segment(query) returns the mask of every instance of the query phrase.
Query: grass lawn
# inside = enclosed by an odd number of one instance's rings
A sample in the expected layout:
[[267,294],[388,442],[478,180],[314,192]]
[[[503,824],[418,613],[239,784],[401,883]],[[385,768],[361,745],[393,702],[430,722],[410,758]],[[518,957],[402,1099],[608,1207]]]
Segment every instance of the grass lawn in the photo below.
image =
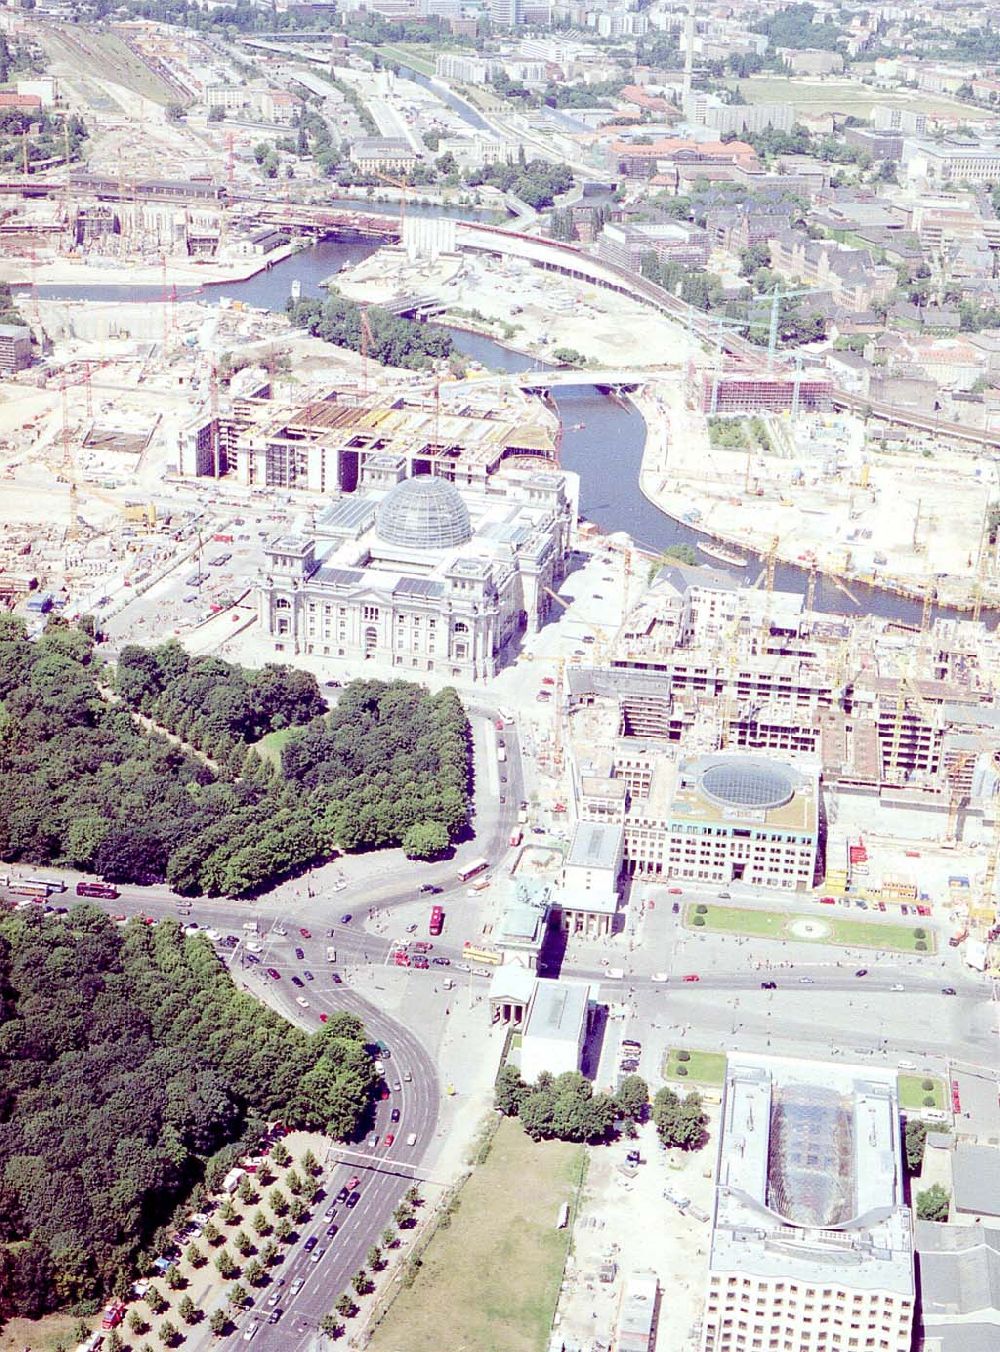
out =
[[[684,915],[685,924],[690,928],[799,942],[808,942],[916,953],[918,927],[840,917],[836,915],[818,914],[814,917],[775,911],[764,911],[714,905],[709,905],[701,917],[704,925],[695,925],[697,910],[695,904],[687,904]],[[927,953],[933,953],[936,948],[933,932],[921,929]],[[821,927],[813,935],[798,928],[805,921]]]
[[[680,1048],[669,1048],[662,1074],[666,1080],[689,1081],[697,1084],[722,1085],[725,1079],[727,1057],[722,1053],[707,1052],[694,1049],[683,1049],[689,1051],[689,1060],[682,1062],[678,1059]],[[682,1065],[686,1066],[687,1076],[678,1075],[678,1068]]]
[[[55,1313],[36,1320],[14,1318],[4,1323],[0,1336],[0,1352],[20,1352],[29,1347],[35,1352],[53,1352],[58,1347],[74,1347],[76,1343],[73,1333],[78,1318],[64,1313]],[[91,1326],[94,1320],[87,1320]]]
[[897,106],[927,113],[956,113],[965,121],[978,121],[990,116],[987,112],[944,96],[933,97],[914,91],[881,91],[850,78],[834,77],[824,80],[795,79],[763,76],[734,82],[748,103],[789,103],[802,112],[835,112],[867,118],[874,105]]
[[276,730],[266,735],[254,746],[263,759],[271,762],[280,769],[280,759],[282,748],[296,729],[292,728],[285,728]]
[[[713,905],[708,905],[706,913],[703,917],[705,925],[696,927],[719,932],[724,932],[780,939],[786,937],[785,929],[788,917],[785,913],[753,910]],[[695,905],[689,904],[685,909],[684,921],[687,926],[694,927]]]
[[[945,1084],[941,1078],[934,1076],[923,1076],[900,1074],[897,1079],[899,1103],[902,1110],[918,1110],[922,1108],[944,1109],[945,1105]],[[925,1082],[933,1085],[929,1091],[923,1087]],[[926,1097],[933,1097],[933,1103],[924,1103]]]
[[432,47],[429,59],[426,44],[381,44],[375,49],[383,59],[395,60],[418,73],[430,76],[435,74],[435,53]]
[[515,1119],[502,1121],[486,1161],[476,1169],[460,1194],[459,1206],[448,1227],[438,1231],[424,1253],[415,1284],[401,1293],[370,1343],[373,1352],[438,1352],[442,1349],[473,1349],[477,1352],[541,1352],[547,1345],[571,1230],[555,1228],[561,1203],[572,1201],[583,1157],[583,1146],[559,1142],[532,1143]]

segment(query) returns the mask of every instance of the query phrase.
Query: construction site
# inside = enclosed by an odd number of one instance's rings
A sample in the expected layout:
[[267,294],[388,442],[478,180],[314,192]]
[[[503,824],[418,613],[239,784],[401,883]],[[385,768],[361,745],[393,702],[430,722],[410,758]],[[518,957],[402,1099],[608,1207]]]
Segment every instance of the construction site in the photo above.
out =
[[[822,786],[822,809],[816,817],[817,871],[805,886],[852,907],[932,918],[975,966],[983,966],[1000,935],[995,919],[1000,845],[1000,712],[996,684],[998,639],[979,622],[938,619],[917,633],[873,616],[857,621],[812,612],[805,597],[774,590],[773,552],[765,562],[765,582],[761,589],[738,588],[726,575],[677,565],[664,567],[616,632],[599,637],[594,666],[570,662],[566,668],[570,739],[580,783],[594,798],[595,819],[623,812],[626,867],[639,876],[679,876],[666,847],[677,810],[678,766],[688,758],[714,755],[763,757],[816,775]],[[742,868],[716,881],[743,877]]]
[[663,511],[705,533],[707,547],[714,541],[731,547],[716,557],[738,565],[775,548],[779,559],[833,577],[852,601],[857,588],[867,585],[976,613],[1000,600],[991,512],[998,495],[996,466],[984,448],[956,448],[919,432],[888,439],[851,411],[801,410],[793,417],[789,408],[758,402],[753,413],[737,416],[709,413],[679,386],[660,383],[636,398],[649,428],[641,481],[643,493]]

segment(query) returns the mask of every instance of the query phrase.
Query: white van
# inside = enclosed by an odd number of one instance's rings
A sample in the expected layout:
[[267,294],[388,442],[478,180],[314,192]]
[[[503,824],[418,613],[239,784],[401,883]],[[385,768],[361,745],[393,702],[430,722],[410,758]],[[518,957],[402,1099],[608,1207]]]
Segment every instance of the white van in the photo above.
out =
[[406,1144],[409,1148],[415,1146],[417,1139],[416,1133],[410,1133],[406,1139]]

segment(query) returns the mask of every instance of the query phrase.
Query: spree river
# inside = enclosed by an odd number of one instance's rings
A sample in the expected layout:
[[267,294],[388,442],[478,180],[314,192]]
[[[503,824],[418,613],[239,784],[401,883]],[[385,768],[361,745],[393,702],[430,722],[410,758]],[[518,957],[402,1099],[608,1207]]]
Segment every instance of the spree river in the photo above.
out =
[[[639,473],[646,433],[645,422],[635,407],[603,395],[591,385],[559,388],[553,395],[563,426],[561,464],[580,475],[580,508],[583,515],[606,533],[625,532],[644,548],[658,552],[679,544],[694,546],[705,536],[661,512],[639,490]],[[329,240],[298,253],[246,281],[215,284],[177,292],[177,299],[230,297],[261,308],[283,311],[294,280],[299,280],[302,297],[322,294],[321,283],[335,272],[370,255],[379,246],[369,241]],[[851,583],[854,601],[831,581],[817,576],[816,608],[830,613],[871,614],[919,625],[921,604],[876,588]],[[510,350],[483,336],[452,330],[455,346],[490,370],[517,372],[538,366],[534,358]],[[41,298],[140,301],[162,300],[162,287],[41,286],[36,289]],[[774,581],[777,589],[804,593],[808,576],[803,569],[778,563]],[[754,557],[746,569],[733,568],[706,557],[703,562],[724,569],[742,582],[753,583],[762,567]]]

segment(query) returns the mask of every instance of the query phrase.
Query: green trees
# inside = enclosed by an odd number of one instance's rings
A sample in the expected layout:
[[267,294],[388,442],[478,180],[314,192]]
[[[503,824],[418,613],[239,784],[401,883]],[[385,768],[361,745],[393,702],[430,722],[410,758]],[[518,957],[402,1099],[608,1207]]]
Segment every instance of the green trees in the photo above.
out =
[[918,1118],[909,1118],[906,1122],[904,1137],[904,1150],[906,1167],[909,1173],[914,1174],[919,1173],[922,1167],[925,1146],[928,1129],[926,1124]]
[[[0,985],[4,1010],[0,1074],[5,1093],[0,1152],[5,1222],[0,1237],[0,1268],[13,1310],[40,1313],[54,1305],[103,1296],[180,1204],[215,1153],[240,1139],[253,1114],[355,1135],[377,1082],[363,1027],[354,1019],[335,1020],[311,1038],[236,989],[203,940],[186,938],[173,919],[153,927],[134,921],[120,929],[92,904],[80,904],[58,921],[34,911],[0,914]],[[225,1204],[204,1231],[205,1246],[214,1244],[233,1209]],[[236,1272],[231,1250],[224,1246],[213,1260],[227,1278]],[[238,1233],[232,1242],[241,1250],[252,1251],[251,1235]],[[146,1297],[155,1311],[163,1300],[155,1284]],[[164,1279],[175,1289],[181,1280],[173,1268]],[[73,1127],[53,1125],[68,1114]]]
[[317,833],[325,849],[375,848],[399,843],[416,823],[437,823],[452,837],[466,825],[469,810],[470,750],[468,722],[456,692],[448,688],[434,695],[406,682],[355,681],[344,689],[336,707],[323,725],[315,723],[289,737],[282,750],[282,771],[288,780],[313,794],[323,805],[317,824]]
[[215,1262],[215,1266],[224,1280],[227,1280],[235,1275],[238,1271],[238,1267],[233,1257],[227,1248],[223,1248],[216,1257]]
[[606,1094],[594,1094],[590,1081],[577,1072],[568,1072],[556,1077],[543,1073],[534,1087],[525,1085],[511,1067],[504,1067],[497,1080],[495,1103],[506,1115],[519,1117],[526,1132],[536,1141],[551,1138],[592,1143],[606,1139],[611,1132],[616,1114],[615,1100]]
[[506,1116],[518,1116],[523,1101],[529,1091],[528,1087],[523,1081],[516,1067],[508,1063],[501,1068],[496,1081],[494,1104],[496,1108]]
[[345,1318],[351,1318],[358,1313],[358,1307],[349,1294],[343,1293],[338,1299],[335,1304],[335,1308],[338,1314]]
[[930,1188],[918,1193],[916,1199],[917,1216],[921,1219],[938,1222],[945,1222],[948,1218],[950,1207],[950,1194],[941,1184],[934,1184]]
[[[423,370],[435,360],[448,358],[452,351],[452,340],[446,329],[434,324],[425,324],[401,318],[375,306],[369,306],[366,312],[371,339],[368,343],[369,356],[384,365]],[[361,352],[362,342],[361,306],[332,293],[324,300],[311,299],[289,300],[287,310],[292,324],[306,329],[313,335],[352,351]]]
[[344,1332],[344,1326],[333,1314],[327,1313],[321,1318],[319,1327],[322,1333],[328,1337],[335,1339],[340,1338]]
[[402,838],[402,847],[407,858],[426,860],[434,859],[444,851],[449,844],[449,832],[440,822],[418,822],[408,828]]
[[229,1316],[227,1311],[223,1308],[218,1308],[209,1315],[209,1326],[214,1336],[221,1338],[226,1332],[229,1325]]
[[637,1075],[629,1075],[624,1077],[615,1096],[615,1100],[619,1115],[632,1121],[639,1121],[644,1117],[649,1105],[649,1091],[645,1080]]
[[[273,664],[253,673],[213,658],[189,658],[176,643],[123,649],[114,681],[125,706],[149,715],[220,756],[217,772],[156,735],[146,735],[122,710],[100,698],[91,641],[78,631],[51,625],[41,640],[29,645],[23,625],[5,619],[0,637],[0,698],[12,716],[0,741],[0,858],[36,863],[67,863],[117,882],[166,883],[183,894],[248,896],[338,850],[397,844],[413,829],[412,843],[420,854],[440,848],[466,824],[469,804],[469,741],[465,714],[454,690],[434,695],[407,683],[358,682],[346,689],[337,709],[326,722],[315,717],[325,706],[312,677]],[[301,727],[285,748],[284,772],[295,791],[249,745],[271,729]]]
[[169,1320],[164,1320],[158,1332],[158,1337],[165,1347],[174,1347],[180,1340],[180,1333],[176,1326]]
[[682,1099],[670,1088],[661,1088],[653,1099],[652,1117],[661,1141],[665,1146],[681,1148],[687,1150],[699,1148],[707,1141],[705,1126],[707,1119],[700,1095],[693,1091]]

